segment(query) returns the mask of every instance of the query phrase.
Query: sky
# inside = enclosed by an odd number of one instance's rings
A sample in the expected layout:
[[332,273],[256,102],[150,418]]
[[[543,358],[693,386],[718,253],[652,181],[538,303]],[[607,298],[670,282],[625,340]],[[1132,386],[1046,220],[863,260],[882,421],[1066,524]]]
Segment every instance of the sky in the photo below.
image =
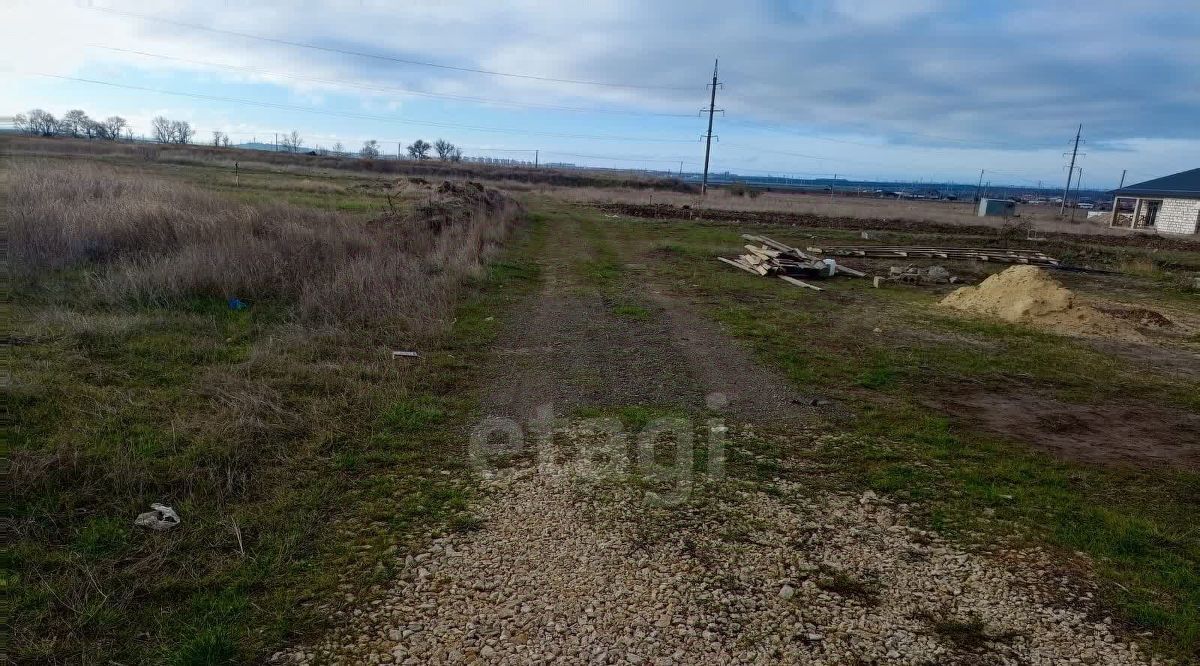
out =
[[42,108],[58,115],[77,107],[95,117],[124,116],[138,133],[150,133],[150,118],[160,115],[193,123],[201,141],[220,129],[237,142],[272,141],[275,133],[298,131],[308,148],[340,144],[353,151],[372,138],[390,153],[418,138],[451,140],[471,156],[507,157],[595,166],[700,171],[703,166],[707,108],[715,58],[720,60],[711,170],[749,174],[889,180],[975,182],[981,169],[992,184],[1062,186],[1075,128],[1083,124],[1080,165],[1085,188],[1115,188],[1125,168],[1130,183],[1200,166],[1200,9],[1194,0],[943,1],[939,0],[769,0],[419,1],[276,2],[264,1],[4,0],[0,5],[0,117]]

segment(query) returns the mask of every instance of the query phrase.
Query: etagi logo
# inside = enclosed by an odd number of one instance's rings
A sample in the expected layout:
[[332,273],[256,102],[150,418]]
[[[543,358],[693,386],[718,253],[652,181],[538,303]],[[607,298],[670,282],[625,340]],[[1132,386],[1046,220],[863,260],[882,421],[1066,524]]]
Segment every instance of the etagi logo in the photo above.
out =
[[[537,469],[545,471],[568,469],[573,473],[595,477],[634,475],[650,481],[646,498],[668,504],[684,501],[689,497],[697,470],[711,478],[724,478],[727,427],[721,418],[694,419],[678,416],[665,416],[650,421],[640,429],[628,429],[616,416],[573,419],[555,416],[553,403],[537,407],[534,418],[523,425],[514,419],[492,416],[480,420],[471,430],[469,454],[471,464],[479,471],[494,471],[503,462],[522,458],[536,462]],[[705,398],[709,411],[721,411],[729,402],[724,393],[711,393]]]

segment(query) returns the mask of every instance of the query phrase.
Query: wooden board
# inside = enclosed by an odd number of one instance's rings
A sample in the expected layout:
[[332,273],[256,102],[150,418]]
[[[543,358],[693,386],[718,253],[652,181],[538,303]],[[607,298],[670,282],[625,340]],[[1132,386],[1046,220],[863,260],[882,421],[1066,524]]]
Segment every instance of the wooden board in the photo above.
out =
[[802,287],[818,291],[823,291],[823,288],[810,284],[786,275],[781,275],[779,278],[796,286]]
[[840,264],[835,264],[837,273],[844,273],[852,276],[859,277],[866,277],[866,273],[858,270],[849,268]]
[[735,267],[755,275],[760,275],[755,269],[745,264],[722,257],[717,257],[718,260]]

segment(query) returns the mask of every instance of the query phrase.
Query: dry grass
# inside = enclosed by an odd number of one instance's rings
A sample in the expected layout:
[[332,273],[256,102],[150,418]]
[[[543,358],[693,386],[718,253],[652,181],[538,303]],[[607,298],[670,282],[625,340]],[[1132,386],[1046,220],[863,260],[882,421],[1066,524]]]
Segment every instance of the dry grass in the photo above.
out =
[[453,219],[434,228],[426,221],[431,214],[441,221],[440,198],[411,215],[364,224],[350,217],[280,204],[241,205],[177,183],[151,178],[124,176],[92,164],[59,165],[35,164],[17,167],[10,179],[10,229],[14,272],[32,282],[46,271],[81,268],[92,274],[98,293],[112,304],[125,301],[161,305],[192,296],[291,302],[304,322],[351,328],[389,324],[420,334],[432,330],[446,316],[462,278],[477,275],[484,259],[507,234],[520,209],[506,202],[455,211]]
[[[11,164],[0,171],[8,220],[13,281],[12,354],[5,396],[10,415],[6,502],[11,632],[5,651],[19,663],[247,663],[260,661],[267,650],[322,619],[308,602],[329,597],[344,581],[366,586],[384,548],[460,512],[464,497],[452,477],[435,471],[454,464],[455,447],[437,428],[458,408],[460,372],[391,359],[391,348],[437,349],[467,286],[522,216],[519,205],[479,187],[454,186],[432,194],[420,205],[374,221],[282,204],[247,204],[172,181],[77,161]],[[183,525],[162,535],[133,527],[132,518],[156,500],[176,508]],[[232,310],[224,300],[234,296],[250,305]]]
[[0,136],[7,153],[24,157],[56,155],[86,155],[98,158],[154,163],[219,165],[232,168],[236,161],[244,165],[272,165],[286,170],[325,169],[350,172],[422,176],[431,180],[462,179],[575,187],[587,186],[669,190],[685,192],[695,191],[696,187],[674,179],[654,177],[635,171],[586,171],[515,165],[497,165],[468,162],[447,162],[436,160],[359,159],[352,157],[264,151],[196,145],[158,144],[87,140],[64,137],[45,138],[11,134]]

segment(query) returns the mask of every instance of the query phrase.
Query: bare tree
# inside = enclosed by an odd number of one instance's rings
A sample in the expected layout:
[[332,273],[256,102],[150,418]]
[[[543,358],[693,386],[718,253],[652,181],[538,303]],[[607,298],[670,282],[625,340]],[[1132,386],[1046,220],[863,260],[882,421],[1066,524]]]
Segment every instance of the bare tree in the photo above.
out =
[[75,137],[80,137],[88,133],[91,120],[83,110],[75,109],[67,112],[60,121],[60,132]]
[[406,149],[410,158],[423,160],[429,158],[429,152],[432,147],[428,142],[419,139],[410,144]]
[[168,143],[173,141],[173,125],[171,121],[162,116],[158,116],[152,119],[152,132],[155,141],[162,143]]
[[336,156],[341,157],[345,155],[345,150],[343,145],[340,141],[334,143],[331,149],[332,154]]
[[13,118],[13,124],[15,129],[20,132],[27,133],[32,133],[29,118],[24,114],[17,113]]
[[455,145],[443,139],[438,139],[433,145],[434,149],[437,154],[439,159],[446,161],[461,161],[462,155],[461,149]]
[[297,131],[293,130],[290,134],[285,134],[281,139],[281,144],[284,150],[288,152],[297,152],[303,144],[303,141]]
[[34,109],[29,112],[28,121],[29,129],[30,133],[37,134],[44,136],[52,136],[58,132],[59,128],[59,123],[53,115],[41,109]]
[[226,136],[223,132],[215,130],[212,132],[213,140],[213,147],[221,147],[223,138]]
[[194,128],[186,121],[171,121],[171,132],[173,141],[180,144],[186,144],[190,143],[194,135]]
[[104,139],[107,135],[107,130],[102,120],[94,119],[89,119],[85,124],[83,128],[83,132],[86,137],[90,139]]
[[101,124],[104,137],[114,141],[120,139],[123,131],[128,125],[127,121],[122,117],[113,115],[107,118]]
[[378,146],[378,142],[375,140],[369,140],[364,142],[362,147],[359,152],[360,157],[367,159],[378,158],[380,155],[380,150]]
[[231,142],[230,138],[228,134],[224,134],[222,138],[222,146],[227,148],[231,146]]

